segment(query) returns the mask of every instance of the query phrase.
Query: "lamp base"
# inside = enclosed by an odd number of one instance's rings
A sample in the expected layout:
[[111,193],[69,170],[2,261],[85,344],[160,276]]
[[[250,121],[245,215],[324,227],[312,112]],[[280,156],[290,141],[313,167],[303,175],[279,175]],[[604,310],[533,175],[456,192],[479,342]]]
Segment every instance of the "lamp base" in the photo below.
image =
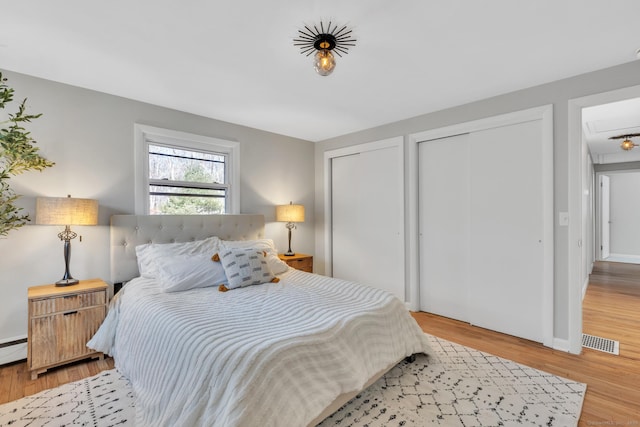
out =
[[71,278],[69,279],[63,279],[55,283],[55,286],[59,287],[75,285],[79,283],[79,280],[77,279]]
[[64,249],[65,271],[63,278],[55,283],[55,286],[59,287],[75,285],[80,281],[72,277],[69,271],[69,267],[71,246],[70,241],[76,237],[76,233],[72,232],[67,224],[64,231],[57,236],[64,241]]
[[297,255],[293,252],[289,251],[286,252],[282,255],[287,256],[293,256]]

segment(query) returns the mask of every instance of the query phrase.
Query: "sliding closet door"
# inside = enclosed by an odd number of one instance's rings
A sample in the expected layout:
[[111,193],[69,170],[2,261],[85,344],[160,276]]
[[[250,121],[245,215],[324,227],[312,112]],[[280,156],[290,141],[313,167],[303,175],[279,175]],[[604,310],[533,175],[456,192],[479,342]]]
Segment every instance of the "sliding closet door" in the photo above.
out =
[[362,231],[359,225],[359,216],[361,178],[362,176],[360,172],[361,162],[360,154],[339,157],[333,158],[331,167],[332,177],[332,187],[331,191],[332,197],[332,276],[346,280],[359,281],[367,276],[364,268],[361,251]]
[[469,300],[473,302],[470,306],[470,321],[475,325],[540,342],[543,342],[543,223],[542,134],[541,121],[537,120],[480,131],[471,134],[470,151],[471,198],[470,203],[470,275]]
[[391,146],[333,158],[331,162],[332,270],[333,277],[356,281],[390,291],[405,302],[404,265],[404,196],[402,168],[402,146]]
[[436,314],[469,322],[468,310],[469,264],[469,220],[468,215],[470,191],[469,166],[469,136],[468,134],[419,143],[419,186],[420,190],[419,205],[420,216],[419,220],[420,282],[420,309]]
[[419,144],[419,191],[420,309],[464,321],[489,329],[549,344],[552,333],[552,260],[551,162],[549,128],[542,119],[513,120],[498,126],[495,119],[484,127],[478,126],[467,134],[425,141]]

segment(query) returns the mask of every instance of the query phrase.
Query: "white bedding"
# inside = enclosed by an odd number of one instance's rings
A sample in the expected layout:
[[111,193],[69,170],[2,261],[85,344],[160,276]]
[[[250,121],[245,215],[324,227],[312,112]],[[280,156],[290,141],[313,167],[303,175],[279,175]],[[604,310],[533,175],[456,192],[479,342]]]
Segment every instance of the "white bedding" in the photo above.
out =
[[161,293],[153,279],[138,278],[126,285],[111,309],[103,325],[88,345],[92,348],[113,355],[117,369],[130,379],[136,396],[136,424],[140,426],[279,426],[305,426],[321,413],[340,394],[361,389],[369,378],[394,362],[415,353],[431,353],[425,336],[399,300],[387,292],[343,281],[291,269],[280,276],[280,282],[242,288],[223,293],[212,287],[173,293]]

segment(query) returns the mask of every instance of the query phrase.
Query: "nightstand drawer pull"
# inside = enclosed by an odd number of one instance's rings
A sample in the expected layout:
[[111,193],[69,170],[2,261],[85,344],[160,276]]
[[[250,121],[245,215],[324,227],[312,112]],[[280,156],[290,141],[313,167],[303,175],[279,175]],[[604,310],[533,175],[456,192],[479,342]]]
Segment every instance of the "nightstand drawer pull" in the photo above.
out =
[[76,314],[78,313],[77,309],[76,311],[73,311],[64,313],[64,316]]
[[50,314],[94,306],[104,305],[107,301],[106,295],[106,291],[100,290],[101,291],[87,292],[71,295],[67,295],[43,299],[36,299],[30,300],[31,312],[32,316],[37,316]]

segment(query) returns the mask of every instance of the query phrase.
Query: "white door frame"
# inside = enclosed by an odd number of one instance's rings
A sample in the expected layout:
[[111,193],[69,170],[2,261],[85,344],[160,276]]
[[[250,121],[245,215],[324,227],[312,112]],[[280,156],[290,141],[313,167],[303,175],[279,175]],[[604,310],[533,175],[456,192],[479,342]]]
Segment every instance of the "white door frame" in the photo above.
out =
[[570,219],[568,237],[568,351],[575,354],[580,354],[582,347],[582,298],[581,267],[585,261],[582,257],[582,226],[580,218],[582,218],[582,175],[583,171],[582,156],[582,109],[588,107],[640,97],[640,85],[573,99],[568,101],[568,211]]
[[[597,246],[598,260],[603,260],[610,255],[610,184],[608,181],[606,211],[608,224],[605,225],[604,218],[605,217],[604,188],[603,184],[605,177],[609,182],[609,175],[605,173],[596,173],[598,185],[597,192],[598,207],[597,212],[596,226],[598,230],[597,237]],[[606,255],[604,250],[605,246],[604,241],[605,231],[605,227],[608,229],[606,233],[607,234]]]
[[408,158],[413,160],[408,162],[409,225],[410,245],[409,263],[412,267],[409,276],[410,285],[413,292],[419,293],[419,235],[418,204],[417,200],[419,192],[418,185],[418,142],[430,140],[533,120],[542,120],[543,178],[543,210],[544,214],[543,237],[544,246],[543,299],[543,344],[551,348],[554,343],[554,250],[553,175],[553,104],[543,106],[487,118],[417,133],[409,135]]
[[[602,227],[603,227],[602,214],[603,209],[602,196],[602,189],[599,183],[603,176],[611,177],[612,175],[616,175],[630,173],[636,173],[640,172],[640,169],[625,169],[623,170],[616,170],[602,171],[594,173],[595,180],[598,184],[596,190],[596,197],[594,209],[594,225],[595,231],[594,236],[595,254],[596,260],[604,260],[603,251],[599,248],[603,246],[602,241],[603,232]],[[609,247],[611,242],[609,240]]]

